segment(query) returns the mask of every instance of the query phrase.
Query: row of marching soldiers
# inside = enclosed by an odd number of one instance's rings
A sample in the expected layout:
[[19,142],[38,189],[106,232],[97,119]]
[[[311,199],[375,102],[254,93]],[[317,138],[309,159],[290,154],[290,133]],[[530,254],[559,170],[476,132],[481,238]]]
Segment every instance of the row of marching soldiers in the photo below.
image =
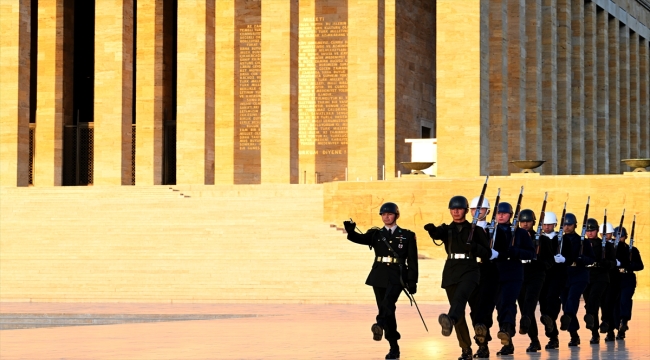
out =
[[[599,344],[601,333],[605,335],[604,341],[624,340],[632,312],[632,298],[636,285],[636,272],[644,268],[638,248],[626,244],[627,230],[623,227],[613,228],[610,223],[600,225],[595,218],[587,218],[585,238],[575,232],[579,224],[574,213],[565,213],[558,230],[558,216],[552,212],[545,212],[540,232],[535,231],[536,215],[532,209],[521,210],[518,215],[518,226],[512,226],[514,208],[507,202],[498,203],[492,226],[485,220],[491,209],[487,199],[483,199],[474,232],[465,218],[469,210],[474,215],[481,197],[474,198],[471,205],[464,196],[453,196],[448,205],[453,221],[448,224],[428,224],[424,227],[436,245],[444,245],[447,255],[442,277],[442,287],[446,290],[450,305],[449,311],[439,316],[443,336],[450,336],[454,328],[462,353],[459,359],[488,358],[490,353],[489,346],[494,331],[502,346],[496,355],[511,355],[514,351],[512,340],[516,332],[517,306],[520,313],[518,333],[529,335],[530,344],[526,352],[536,352],[542,349],[535,311],[539,302],[541,315],[540,321],[548,341],[544,348],[548,350],[559,349],[559,331],[568,331],[570,335],[569,347],[580,345],[578,313],[581,295],[585,301],[584,326],[591,331],[590,344]],[[477,351],[472,355],[472,344],[465,316],[466,305],[470,306],[470,314]],[[496,309],[498,325],[493,325],[493,314]],[[467,240],[471,233],[471,245]]]

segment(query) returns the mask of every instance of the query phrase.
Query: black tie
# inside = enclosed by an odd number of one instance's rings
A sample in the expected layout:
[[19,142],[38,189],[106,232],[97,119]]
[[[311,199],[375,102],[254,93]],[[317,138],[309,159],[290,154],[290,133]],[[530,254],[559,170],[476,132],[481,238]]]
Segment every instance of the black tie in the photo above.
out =
[[388,229],[388,235],[391,236],[392,234],[392,230],[390,229]]

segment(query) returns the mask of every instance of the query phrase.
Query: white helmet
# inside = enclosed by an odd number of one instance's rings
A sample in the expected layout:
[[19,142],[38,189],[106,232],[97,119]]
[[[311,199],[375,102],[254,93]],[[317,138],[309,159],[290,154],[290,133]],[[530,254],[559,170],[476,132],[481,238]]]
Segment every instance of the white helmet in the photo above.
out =
[[603,226],[606,224],[601,224],[599,228],[599,233],[604,234],[614,233],[614,229],[611,223],[607,222],[606,225],[606,233],[603,232]]
[[[471,201],[470,208],[477,208],[480,197],[481,196],[477,196]],[[482,204],[482,208],[485,208],[490,209],[490,204],[488,200],[484,197]]]
[[553,212],[552,212],[548,211],[550,212],[545,212],[544,221],[543,219],[543,224],[556,224],[558,223],[556,214]]

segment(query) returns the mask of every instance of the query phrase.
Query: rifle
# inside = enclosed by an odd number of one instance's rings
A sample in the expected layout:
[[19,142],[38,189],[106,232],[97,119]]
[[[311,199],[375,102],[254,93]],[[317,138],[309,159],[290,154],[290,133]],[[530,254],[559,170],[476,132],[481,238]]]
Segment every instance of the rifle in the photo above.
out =
[[496,232],[496,218],[498,207],[500,200],[500,188],[498,188],[498,192],[494,207],[494,211],[492,217],[490,225],[488,227],[490,239],[490,247],[492,250],[494,243],[494,239]]
[[545,210],[547,203],[547,192],[545,192],[545,197],[544,199],[539,221],[538,228],[535,237],[535,247],[536,251],[535,252],[538,256],[540,249],[539,243],[541,241],[539,240],[542,229],[542,225],[544,220],[545,214]]
[[587,201],[585,213],[583,222],[583,226],[581,234],[580,252],[579,253],[580,257],[583,253],[583,249],[584,245],[583,244],[585,239],[587,226],[588,214],[589,208],[590,196],[589,196]]
[[634,246],[634,235],[635,229],[636,215],[634,215],[633,220],[630,238],[630,261],[632,261],[632,250]]
[[489,177],[488,175],[483,186],[478,202],[478,204],[471,224],[471,228],[466,244],[466,248],[468,254],[471,250],[471,244],[473,236],[474,231],[480,215],[480,212],[485,194]]
[[560,227],[558,235],[558,242],[559,242],[557,254],[561,254],[563,242],[563,228],[565,219],[566,211],[566,203],[565,201],[564,206],[564,207],[561,218]]
[[625,210],[624,208],[622,213],[621,220],[619,225],[618,230],[615,236],[615,243],[614,245],[616,251],[618,245],[620,241],[621,232],[622,232],[624,218]]
[[523,196],[523,191],[524,187],[522,185],[518,200],[514,216],[513,221],[511,228],[512,238],[512,242],[511,246],[514,246],[515,242],[515,234],[516,230],[518,227],[518,219],[521,206],[521,204]]
[[602,240],[602,254],[601,258],[604,259],[605,259],[606,238],[606,234],[607,228],[606,223],[607,225],[607,211],[605,208],[604,215],[603,227]]

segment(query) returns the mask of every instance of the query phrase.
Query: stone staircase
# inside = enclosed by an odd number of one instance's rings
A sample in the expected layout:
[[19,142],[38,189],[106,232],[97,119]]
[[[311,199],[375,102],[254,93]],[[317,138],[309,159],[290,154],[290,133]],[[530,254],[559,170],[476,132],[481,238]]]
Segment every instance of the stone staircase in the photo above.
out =
[[[0,188],[0,301],[135,302],[278,302],[301,303],[366,303],[374,301],[371,289],[363,284],[373,260],[369,249],[347,241],[343,231],[323,221],[323,185],[255,185],[203,186],[181,186],[10,188]],[[423,259],[421,279],[429,285],[422,289],[421,301],[442,300],[443,293],[439,286],[440,262]]]

